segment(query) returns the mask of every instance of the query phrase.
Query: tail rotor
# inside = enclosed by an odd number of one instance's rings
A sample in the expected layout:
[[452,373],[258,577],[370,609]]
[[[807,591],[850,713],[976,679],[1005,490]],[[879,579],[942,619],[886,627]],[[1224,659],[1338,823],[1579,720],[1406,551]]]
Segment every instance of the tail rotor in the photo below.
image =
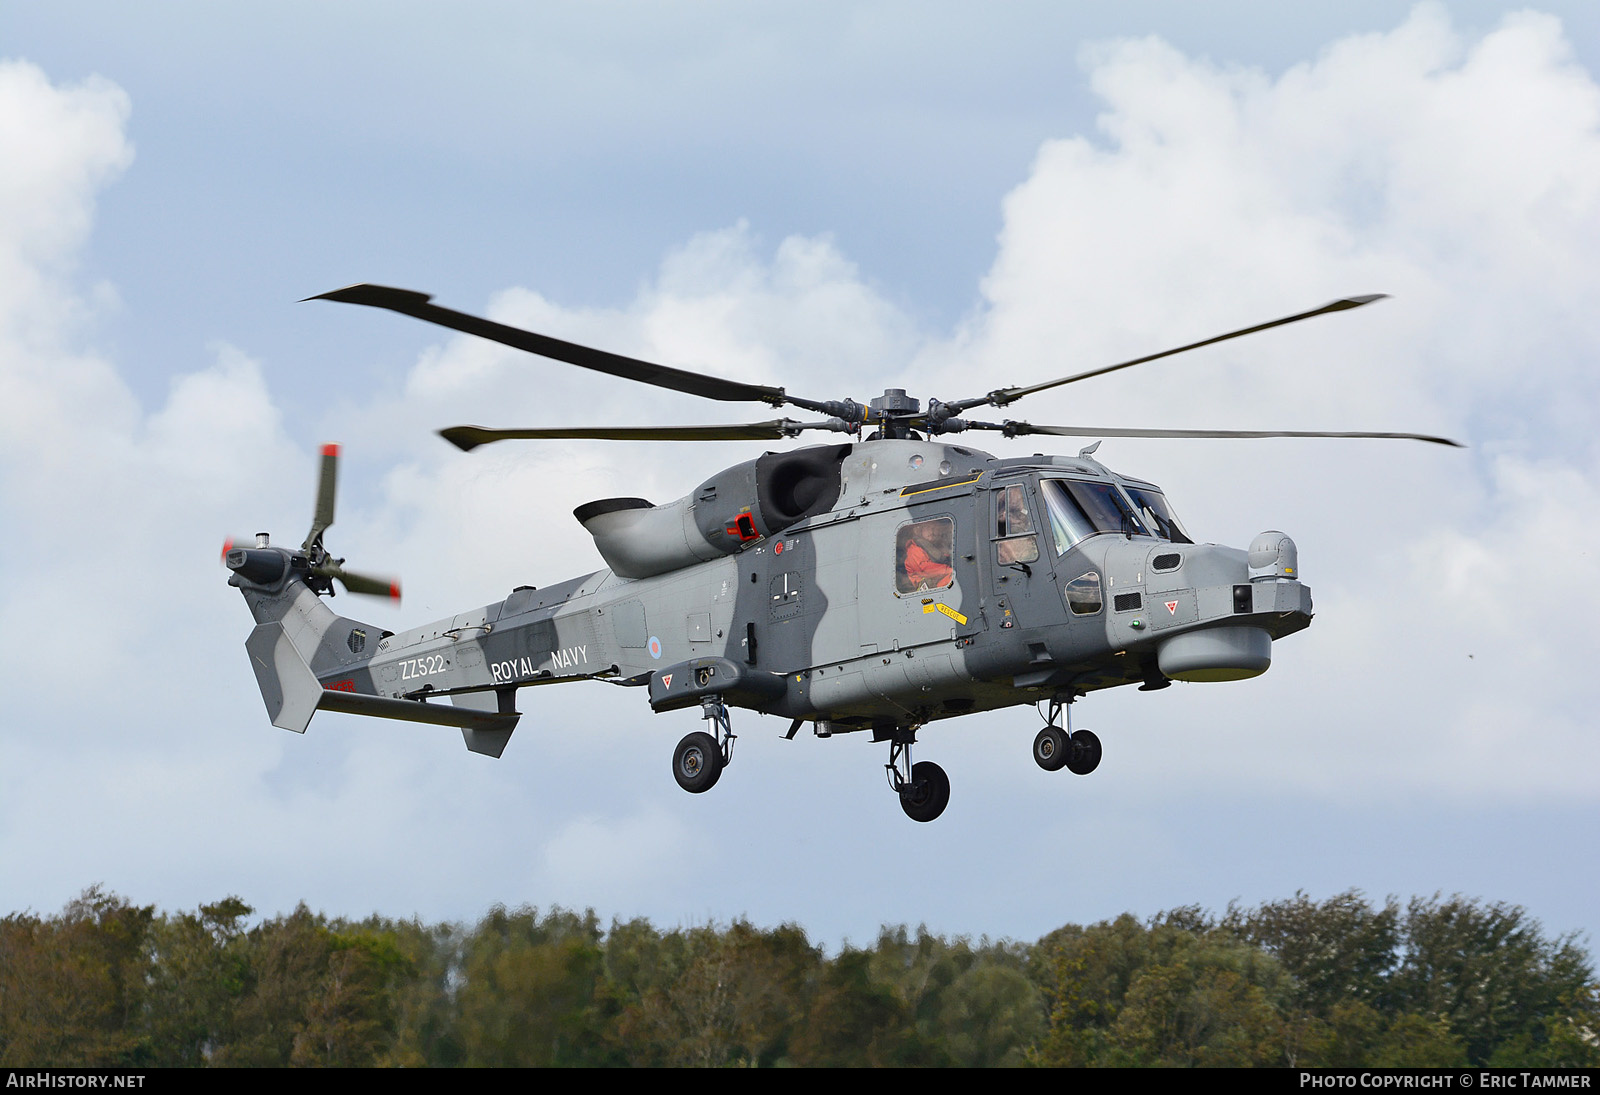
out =
[[316,592],[331,596],[334,592],[332,584],[335,580],[349,593],[386,597],[397,602],[401,597],[398,578],[365,574],[345,569],[344,558],[334,558],[323,544],[324,533],[334,522],[338,464],[340,449],[337,444],[325,444],[321,451],[316,502],[312,525],[301,548],[308,565],[307,583]]

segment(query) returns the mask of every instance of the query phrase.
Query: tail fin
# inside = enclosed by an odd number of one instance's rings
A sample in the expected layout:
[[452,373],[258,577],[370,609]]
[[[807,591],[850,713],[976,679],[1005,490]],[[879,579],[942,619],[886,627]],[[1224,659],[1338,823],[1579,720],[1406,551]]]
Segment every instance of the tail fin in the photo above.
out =
[[[345,671],[365,661],[364,636],[382,634],[381,629],[339,616],[331,610],[293,568],[293,561],[285,557],[286,578],[276,590],[254,588],[239,571],[233,581],[243,593],[258,624],[245,643],[272,724],[302,734],[317,708],[328,707],[323,679],[343,675]],[[355,629],[363,636],[363,647],[338,641]]]
[[246,647],[272,725],[299,733],[304,733],[323,696],[324,688],[279,621],[259,623],[246,641]]

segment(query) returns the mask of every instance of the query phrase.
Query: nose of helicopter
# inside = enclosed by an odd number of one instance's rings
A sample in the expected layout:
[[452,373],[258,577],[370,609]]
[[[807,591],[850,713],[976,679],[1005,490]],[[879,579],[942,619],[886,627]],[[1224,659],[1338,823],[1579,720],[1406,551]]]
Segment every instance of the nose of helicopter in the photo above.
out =
[[1193,682],[1235,680],[1261,675],[1271,664],[1271,641],[1308,626],[1312,613],[1311,592],[1299,579],[1297,552],[1291,537],[1271,530],[1254,538],[1249,551],[1213,544],[1142,543],[1132,540],[1111,546],[1106,562],[1111,612],[1107,624],[1112,642],[1130,649],[1155,647],[1156,664],[1166,678]]

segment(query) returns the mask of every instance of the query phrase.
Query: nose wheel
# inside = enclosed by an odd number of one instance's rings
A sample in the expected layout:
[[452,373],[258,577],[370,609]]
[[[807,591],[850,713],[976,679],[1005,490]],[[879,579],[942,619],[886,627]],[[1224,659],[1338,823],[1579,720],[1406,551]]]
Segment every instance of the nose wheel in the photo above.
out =
[[1064,714],[1070,729],[1070,700],[1065,704],[1052,698],[1047,717],[1048,724],[1038,733],[1033,744],[1033,756],[1036,763],[1045,771],[1057,771],[1064,767],[1078,775],[1088,775],[1098,768],[1102,755],[1102,748],[1099,738],[1086,728],[1075,731],[1065,730],[1057,724]]
[[1087,729],[1082,729],[1073,733],[1070,738],[1071,749],[1065,763],[1068,770],[1077,775],[1087,775],[1093,772],[1099,765],[1102,753],[1101,743],[1097,736]]
[[1034,740],[1033,749],[1033,757],[1038,766],[1047,771],[1056,771],[1068,763],[1071,752],[1071,745],[1068,735],[1059,726],[1049,725],[1040,731]]

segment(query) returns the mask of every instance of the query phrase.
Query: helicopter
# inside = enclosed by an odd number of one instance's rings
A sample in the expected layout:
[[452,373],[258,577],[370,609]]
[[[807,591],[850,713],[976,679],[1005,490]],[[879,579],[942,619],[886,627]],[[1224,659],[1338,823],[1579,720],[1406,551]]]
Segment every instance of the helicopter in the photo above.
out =
[[382,308],[586,369],[718,401],[797,407],[825,417],[711,425],[524,428],[449,427],[438,432],[463,451],[509,439],[788,440],[810,430],[849,435],[849,441],[766,452],[715,474],[672,503],[618,496],[580,504],[573,514],[591,535],[605,568],[541,588],[520,584],[503,599],[398,634],[336,613],[324,601],[337,590],[399,599],[399,582],[350,570],[323,545],[334,515],[339,447],[323,447],[313,525],[299,549],[276,545],[262,532],[251,545],[225,544],[224,559],[257,624],[245,643],[271,723],[302,734],[318,709],[460,728],[469,751],[500,758],[519,720],[520,690],[582,680],[643,689],[654,713],[699,708],[707,728],[684,735],[672,754],[672,774],[685,792],[708,792],[733,760],[732,708],[788,718],[790,740],[808,723],[818,739],[862,731],[889,747],[885,779],[908,817],[927,823],[946,810],[951,781],[936,762],[912,759],[918,731],[936,721],[1026,704],[1042,709],[1032,757],[1042,769],[1088,775],[1099,766],[1103,746],[1092,730],[1071,728],[1071,704],[1097,689],[1250,679],[1270,667],[1273,642],[1310,626],[1314,609],[1290,536],[1266,530],[1245,549],[1193,542],[1157,484],[1117,473],[1095,459],[1098,439],[1073,456],[994,457],[953,435],[1160,438],[1394,438],[1463,447],[1447,438],[1407,433],[1106,428],[976,420],[968,412],[1279,326],[1371,304],[1384,294],[1356,296],[1183,346],[1052,380],[947,402],[892,389],[869,401],[821,400],[598,350],[445,308],[410,290],[361,283],[310,298]]

